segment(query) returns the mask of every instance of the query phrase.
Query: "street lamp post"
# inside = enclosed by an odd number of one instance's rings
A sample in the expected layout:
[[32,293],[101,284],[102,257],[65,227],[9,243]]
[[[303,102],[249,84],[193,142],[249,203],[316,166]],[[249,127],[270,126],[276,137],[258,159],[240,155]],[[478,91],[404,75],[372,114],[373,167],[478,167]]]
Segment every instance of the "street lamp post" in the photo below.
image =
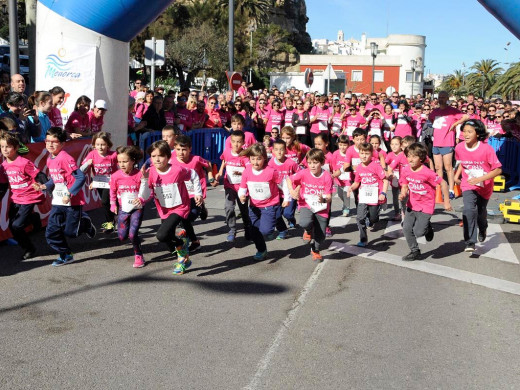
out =
[[411,93],[411,97],[413,100],[414,90],[414,82],[416,66],[416,60],[414,59],[413,58],[410,62],[412,72],[412,76]]
[[229,71],[232,72],[234,71],[234,0],[229,0],[228,5],[228,18],[229,16],[228,23],[228,47],[229,67]]
[[9,30],[10,52],[10,68],[11,76],[19,73],[19,46],[18,23],[18,13],[17,4],[16,0],[8,0],[9,24]]
[[370,43],[371,51],[371,55],[373,59],[372,70],[372,85],[371,92],[374,93],[374,89],[375,71],[375,60],[377,56],[378,48],[378,47],[377,43],[373,42]]

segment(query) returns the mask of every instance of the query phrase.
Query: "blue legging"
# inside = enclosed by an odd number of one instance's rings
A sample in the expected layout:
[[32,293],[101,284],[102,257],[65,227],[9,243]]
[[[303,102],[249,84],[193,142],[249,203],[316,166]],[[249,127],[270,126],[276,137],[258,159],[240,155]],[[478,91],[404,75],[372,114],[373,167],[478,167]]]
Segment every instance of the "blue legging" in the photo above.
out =
[[135,255],[141,255],[142,257],[141,241],[138,234],[142,221],[143,217],[143,209],[136,209],[128,213],[120,210],[118,216],[118,236],[121,241],[123,241],[127,238],[129,238],[133,246],[134,251]]

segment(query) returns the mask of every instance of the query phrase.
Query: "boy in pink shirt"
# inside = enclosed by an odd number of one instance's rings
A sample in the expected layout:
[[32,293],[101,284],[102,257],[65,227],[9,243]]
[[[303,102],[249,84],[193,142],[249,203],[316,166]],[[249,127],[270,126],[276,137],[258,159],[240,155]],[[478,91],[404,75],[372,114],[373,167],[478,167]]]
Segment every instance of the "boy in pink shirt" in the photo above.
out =
[[[276,139],[273,144],[272,157],[267,165],[278,172],[278,183],[281,204],[284,204],[283,183],[287,177],[295,173],[300,169],[298,165],[294,160],[286,158],[286,145],[284,141],[280,139]],[[295,216],[296,202],[293,198],[286,207],[281,207],[277,216],[276,227],[279,233],[277,239],[281,240],[286,238],[288,229],[283,218],[284,217],[289,221],[290,226],[294,227],[296,223]]]
[[52,191],[52,208],[50,213],[46,230],[46,238],[48,243],[59,255],[58,259],[53,262],[52,266],[60,266],[68,264],[74,261],[72,252],[65,237],[75,238],[85,232],[89,238],[94,238],[96,230],[90,218],[82,209],[85,202],[82,188],[85,182],[86,178],[82,171],[78,168],[74,159],[64,149],[68,134],[60,128],[53,127],[48,130],[46,137],[46,148],[49,153],[47,162],[50,178],[48,182],[38,187],[41,190]]
[[259,261],[265,259],[267,255],[267,250],[265,240],[274,238],[274,231],[280,208],[280,198],[278,184],[278,172],[268,166],[266,148],[261,144],[255,144],[242,152],[240,156],[248,156],[250,161],[243,172],[238,195],[241,203],[246,203],[246,196],[250,197],[249,216],[251,223],[251,237],[258,252],[253,257],[254,260]]
[[[149,149],[153,165],[145,174],[148,178],[148,187],[151,191],[151,196],[147,193],[143,194],[146,200],[153,197],[162,224],[157,231],[156,237],[160,242],[164,242],[172,254],[176,252],[178,262],[174,264],[173,275],[182,275],[191,264],[189,253],[189,237],[193,237],[194,233],[192,225],[188,218],[190,210],[190,200],[186,182],[190,181],[193,185],[195,202],[199,206],[202,202],[202,192],[198,176],[195,171],[170,164],[171,150],[167,142],[161,140],[153,143]],[[176,227],[182,222],[185,230],[184,234],[179,237],[175,235]]]
[[[236,131],[243,131],[244,135],[244,142],[243,149],[245,149],[257,142],[256,138],[252,132],[246,131],[244,129],[245,124],[245,120],[243,116],[239,114],[236,114],[231,117],[231,132]],[[228,149],[231,148],[231,137],[228,137],[225,142],[225,146],[224,149]]]
[[0,166],[0,201],[2,200],[9,187],[11,194],[11,204],[9,210],[9,228],[14,238],[17,242],[24,252],[22,256],[24,260],[35,257],[36,249],[25,230],[28,225],[32,223],[35,229],[41,228],[40,216],[34,212],[34,206],[43,202],[45,198],[44,194],[33,187],[36,182],[47,182],[46,177],[34,165],[31,161],[18,155],[18,151],[20,143],[17,137],[7,132],[0,132],[0,148],[4,160]]
[[350,214],[350,197],[347,197],[346,194],[351,185],[351,172],[342,172],[341,170],[346,163],[348,162],[346,153],[349,146],[349,139],[347,135],[343,134],[338,139],[338,149],[333,153],[332,164],[333,177],[336,180],[338,195],[343,204],[342,215],[347,218]]
[[225,149],[220,158],[223,160],[220,169],[215,178],[218,181],[224,174],[224,168],[227,174],[224,177],[225,205],[226,223],[230,230],[227,236],[227,242],[234,242],[236,235],[236,223],[235,204],[238,205],[244,225],[245,236],[246,240],[250,239],[250,222],[247,202],[245,203],[240,202],[238,198],[238,191],[242,178],[243,171],[249,162],[248,157],[239,155],[243,149],[245,135],[243,131],[237,130],[232,132],[229,138],[231,139],[231,148]]
[[431,241],[434,236],[434,232],[430,222],[435,206],[435,200],[436,186],[440,184],[442,189],[444,200],[444,206],[447,211],[453,210],[450,203],[447,183],[433,171],[424,165],[427,155],[427,150],[421,143],[414,143],[406,148],[405,151],[409,164],[402,169],[400,175],[401,192],[399,196],[399,200],[404,200],[408,195],[407,210],[404,219],[403,230],[407,243],[410,249],[410,253],[404,256],[401,260],[408,261],[419,260],[421,255],[417,241],[417,237],[425,236],[427,241]]
[[[311,243],[311,256],[314,261],[322,261],[323,258],[320,252],[320,246],[324,242],[326,235],[326,229],[330,212],[330,205],[332,200],[333,180],[329,172],[322,169],[322,167],[325,163],[325,156],[323,151],[315,148],[310,150],[307,154],[306,159],[309,167],[289,177],[286,182],[291,197],[298,200],[298,207],[300,211],[300,225],[304,230],[303,240]],[[288,205],[288,193],[283,205]]]
[[467,120],[462,125],[462,132],[464,136],[464,142],[460,142],[455,149],[455,157],[460,163],[454,176],[455,182],[461,184],[464,205],[463,216],[464,239],[466,244],[465,252],[474,252],[476,241],[483,242],[486,238],[487,224],[487,204],[493,192],[494,178],[502,173],[500,162],[493,148],[485,142],[488,134],[484,124],[478,120]]
[[358,195],[357,215],[356,219],[360,235],[360,240],[356,246],[365,247],[368,241],[367,232],[367,222],[370,223],[371,230],[375,230],[375,225],[379,220],[380,204],[386,203],[386,193],[388,186],[388,181],[381,165],[376,162],[373,158],[374,151],[371,144],[366,143],[359,145],[359,152],[360,164],[356,167],[354,182],[348,191],[347,196],[359,188]]
[[[191,138],[185,135],[181,135],[176,137],[174,149],[175,153],[170,160],[170,164],[177,165],[196,172],[199,178],[203,199],[202,204],[197,205],[195,201],[195,193],[190,181],[186,181],[186,185],[190,199],[190,211],[188,219],[192,223],[200,216],[201,220],[206,220],[208,214],[204,202],[207,190],[207,181],[214,187],[218,185],[218,182],[214,180],[211,164],[202,158],[191,154],[192,148]],[[192,237],[188,236],[191,242],[189,250],[191,254],[200,247],[200,243],[195,234]],[[205,179],[208,174],[208,180]]]

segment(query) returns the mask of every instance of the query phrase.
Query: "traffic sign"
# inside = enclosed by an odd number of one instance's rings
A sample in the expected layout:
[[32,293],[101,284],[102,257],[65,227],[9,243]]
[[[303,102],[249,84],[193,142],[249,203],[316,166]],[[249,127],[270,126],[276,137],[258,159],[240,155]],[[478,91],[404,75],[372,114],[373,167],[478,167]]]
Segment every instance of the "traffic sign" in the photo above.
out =
[[154,62],[155,66],[160,66],[164,65],[165,61],[165,40],[155,40],[155,49],[154,47],[153,40],[145,40],[145,65],[152,66],[152,59],[154,55],[155,50],[155,60]]
[[231,89],[237,91],[240,87],[243,80],[240,72],[232,72],[226,71],[226,75],[227,75],[230,86]]
[[310,88],[313,83],[314,79],[313,73],[311,69],[310,68],[306,68],[304,76],[306,88]]

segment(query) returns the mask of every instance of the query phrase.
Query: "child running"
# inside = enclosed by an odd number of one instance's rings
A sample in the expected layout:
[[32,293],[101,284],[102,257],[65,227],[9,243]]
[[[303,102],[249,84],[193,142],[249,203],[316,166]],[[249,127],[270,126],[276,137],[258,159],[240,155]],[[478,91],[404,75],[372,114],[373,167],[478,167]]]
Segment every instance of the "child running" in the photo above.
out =
[[[303,240],[311,244],[311,256],[314,261],[322,261],[323,258],[320,252],[321,246],[326,237],[325,232],[328,222],[328,217],[330,213],[330,205],[332,200],[333,180],[329,172],[322,169],[322,167],[325,163],[325,155],[322,150],[314,148],[308,152],[306,158],[309,167],[287,178],[286,182],[291,197],[298,200],[298,205],[300,212],[300,225],[304,230]],[[288,201],[287,196],[283,206],[287,206]]]
[[92,138],[92,145],[94,149],[90,151],[83,161],[80,169],[85,172],[92,166],[93,179],[90,185],[90,189],[96,189],[100,197],[104,211],[105,222],[101,226],[103,232],[108,234],[114,232],[114,226],[115,214],[111,211],[110,196],[110,176],[118,170],[117,161],[117,152],[110,150],[113,145],[109,134],[105,132],[97,132]]
[[360,235],[360,240],[356,245],[360,247],[366,247],[368,242],[367,231],[367,219],[370,224],[371,230],[375,230],[375,225],[379,220],[380,204],[386,203],[386,193],[388,186],[388,181],[381,165],[375,161],[373,157],[374,151],[371,144],[365,143],[359,146],[359,152],[360,164],[356,167],[354,183],[348,191],[347,195],[359,188],[359,193],[356,219]]
[[[298,171],[299,167],[296,162],[286,157],[286,146],[284,141],[280,139],[274,140],[273,149],[273,156],[269,161],[268,166],[278,172],[278,183],[280,198],[280,205],[283,205],[284,201],[283,188],[283,183],[287,177],[292,175]],[[290,199],[286,207],[281,207],[277,216],[276,227],[279,233],[276,239],[281,240],[286,238],[288,230],[283,217],[287,219],[290,227],[294,227],[296,223],[295,216],[296,205],[296,200]]]
[[310,149],[308,146],[296,140],[296,134],[294,129],[290,126],[286,126],[282,128],[280,138],[285,142],[286,146],[286,157],[293,160],[299,165],[302,163],[307,153]]
[[35,257],[36,252],[36,248],[25,231],[25,228],[32,223],[35,229],[41,228],[40,216],[34,212],[34,207],[45,200],[44,194],[33,187],[36,182],[42,183],[47,182],[47,178],[35,166],[31,161],[18,155],[18,150],[20,143],[18,139],[15,135],[2,131],[0,134],[0,148],[4,160],[0,167],[0,201],[2,200],[8,188],[10,188],[11,196],[11,202],[9,210],[9,228],[14,238],[24,253],[21,257],[25,260]]
[[82,209],[85,202],[82,188],[85,182],[86,178],[82,171],[78,168],[73,158],[64,149],[67,138],[67,133],[59,127],[51,127],[46,136],[46,148],[49,153],[47,161],[47,167],[51,178],[48,182],[35,188],[42,190],[52,191],[52,208],[48,220],[46,231],[46,239],[51,248],[60,255],[51,265],[60,266],[68,264],[74,261],[73,254],[67,242],[66,237],[75,238],[85,232],[89,238],[94,238],[96,230],[90,218]]
[[[194,201],[197,206],[202,205],[202,192],[198,176],[195,171],[178,166],[170,164],[171,150],[167,142],[161,140],[153,143],[148,150],[153,164],[149,171],[145,171],[144,176],[148,176],[148,187],[151,191],[151,195],[145,190],[143,194],[144,199],[154,198],[155,204],[162,224],[157,231],[156,236],[159,241],[165,243],[172,254],[176,253],[177,261],[174,265],[173,274],[178,275],[183,274],[191,265],[189,254],[189,238],[194,236],[192,224],[188,219],[190,208],[190,200],[186,184],[187,180],[192,183],[194,191]],[[182,222],[187,235],[179,237],[175,235],[176,227]]]
[[404,150],[409,164],[401,169],[400,177],[401,191],[399,197],[401,201],[408,197],[407,204],[407,210],[404,218],[403,231],[408,245],[410,249],[410,253],[404,256],[401,260],[408,261],[419,260],[421,255],[417,241],[418,237],[425,236],[427,241],[432,241],[434,236],[434,232],[430,222],[431,216],[434,214],[436,186],[440,184],[444,197],[444,209],[451,212],[452,208],[449,199],[448,184],[432,170],[425,166],[427,155],[427,149],[421,143],[413,143]]
[[461,185],[463,200],[463,224],[465,245],[465,252],[474,252],[476,242],[485,242],[488,224],[487,219],[487,204],[493,192],[494,178],[502,173],[500,162],[493,148],[485,142],[488,134],[484,125],[480,120],[466,120],[462,125],[462,132],[464,136],[464,142],[460,142],[455,148],[455,157],[460,163],[455,174],[455,182]]
[[260,144],[254,144],[240,154],[249,157],[250,163],[244,170],[238,193],[240,202],[246,203],[246,196],[250,197],[249,216],[251,223],[251,233],[252,239],[256,246],[257,252],[253,257],[254,260],[259,261],[265,259],[267,254],[267,250],[265,238],[272,239],[280,208],[280,199],[278,185],[278,172],[268,165],[267,154],[264,146]]
[[134,269],[144,267],[145,263],[141,247],[141,241],[138,234],[143,218],[143,199],[139,197],[139,191],[141,187],[146,185],[146,180],[143,176],[141,171],[136,168],[136,164],[142,159],[143,155],[142,151],[136,146],[126,146],[117,148],[117,160],[119,169],[110,176],[110,199],[111,211],[117,215],[117,231],[120,242],[129,238],[133,247],[135,260],[133,265]]
[[237,193],[241,183],[243,171],[248,163],[249,165],[249,159],[245,156],[240,156],[244,143],[244,132],[240,130],[232,131],[230,136],[231,148],[227,148],[221,156],[222,163],[220,169],[215,178],[218,181],[223,174],[225,168],[226,174],[224,178],[225,204],[226,223],[230,230],[227,236],[227,242],[234,242],[236,235],[236,225],[235,202],[238,206],[243,220],[246,241],[250,239],[249,229],[251,224],[248,214],[249,214],[247,202],[243,203],[239,201]]
[[335,179],[337,186],[338,196],[342,202],[343,206],[342,210],[342,214],[345,218],[351,215],[350,206],[350,198],[347,193],[351,185],[351,172],[342,172],[342,168],[347,162],[347,158],[346,153],[350,143],[349,138],[346,134],[342,134],[338,139],[337,143],[338,149],[334,152],[332,157],[333,175],[332,175]]
[[405,154],[404,153],[401,148],[402,137],[396,136],[391,139],[390,143],[390,147],[391,151],[387,155],[385,162],[389,172],[388,174],[392,189],[392,196],[394,215],[393,220],[396,221],[402,220],[404,216],[404,206],[403,203],[400,209],[399,202],[400,187],[399,184],[399,174],[400,176],[399,165],[395,170],[391,171],[388,169],[388,165],[394,161],[401,159],[401,154]]

